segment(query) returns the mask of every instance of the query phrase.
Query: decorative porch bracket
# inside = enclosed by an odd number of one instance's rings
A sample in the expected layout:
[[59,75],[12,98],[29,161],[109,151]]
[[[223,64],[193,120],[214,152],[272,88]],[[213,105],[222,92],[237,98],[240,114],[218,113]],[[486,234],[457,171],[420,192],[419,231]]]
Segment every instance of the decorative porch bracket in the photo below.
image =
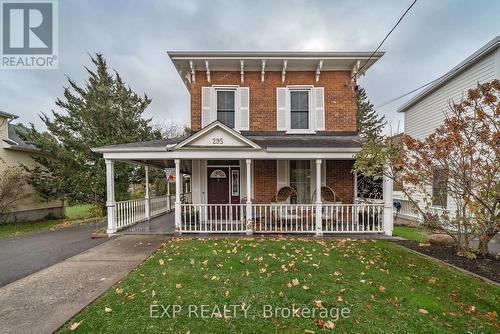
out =
[[321,237],[319,236],[323,236],[322,223],[322,210],[321,187],[321,173],[322,167],[321,169],[322,160],[320,159],[316,159],[316,205],[315,210],[316,208],[315,216],[316,232],[316,236]]
[[114,190],[114,160],[105,159],[106,171],[106,176],[107,198],[106,204],[107,210],[107,234],[111,235],[117,232],[116,215],[115,188]]

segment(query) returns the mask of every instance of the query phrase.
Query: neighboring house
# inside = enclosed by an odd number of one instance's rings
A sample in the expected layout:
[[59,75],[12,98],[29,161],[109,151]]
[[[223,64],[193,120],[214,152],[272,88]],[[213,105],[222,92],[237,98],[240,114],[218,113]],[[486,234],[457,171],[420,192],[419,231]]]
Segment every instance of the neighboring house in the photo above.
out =
[[[404,113],[404,132],[408,135],[419,140],[423,140],[442,124],[450,102],[460,102],[466,95],[468,90],[475,87],[479,84],[492,81],[500,78],[500,35],[492,40],[441,77],[398,109],[398,111]],[[432,182],[432,186],[427,190],[433,194],[432,205],[436,211],[448,210],[453,211],[456,207],[452,198],[446,194],[447,184],[446,174],[436,169]],[[416,217],[416,213],[411,214],[410,206],[406,203],[402,203],[406,213],[411,216]],[[399,198],[401,194],[395,191],[395,196]]]
[[[12,114],[0,111],[0,172],[4,172],[9,167],[22,166],[20,165],[31,166],[35,163],[31,156],[40,154],[40,150],[33,145],[25,143],[18,135],[18,131],[22,131],[22,128],[18,125],[9,124],[18,117]],[[42,219],[50,215],[54,217],[62,217],[65,213],[64,202],[56,200],[47,201],[41,198],[33,188],[27,186],[25,196],[19,201],[15,203],[7,218],[8,221],[29,221]]]
[[[128,203],[114,203],[113,161],[124,161],[162,168],[175,168],[177,183],[181,182],[179,175],[185,173],[191,175],[192,202],[185,204],[180,201],[180,185],[176,194],[175,217],[176,231],[182,233],[199,232],[264,233],[268,232],[317,233],[392,233],[392,184],[386,179],[385,204],[355,204],[356,192],[356,178],[352,171],[355,153],[360,150],[361,142],[356,125],[356,79],[367,71],[384,53],[362,52],[168,52],[169,56],[190,94],[190,126],[193,132],[189,137],[108,146],[94,149],[106,158],[108,189],[108,232],[112,233],[133,223],[150,217],[150,195],[143,203],[133,204],[139,215],[131,215]],[[154,204],[157,209],[159,199]]]

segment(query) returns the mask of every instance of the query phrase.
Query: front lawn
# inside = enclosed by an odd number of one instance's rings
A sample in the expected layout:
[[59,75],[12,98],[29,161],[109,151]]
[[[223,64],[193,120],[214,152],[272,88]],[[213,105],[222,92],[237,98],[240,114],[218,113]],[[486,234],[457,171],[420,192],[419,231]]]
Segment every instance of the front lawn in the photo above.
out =
[[96,219],[91,219],[91,205],[87,205],[77,205],[66,208],[66,218],[60,219],[47,219],[31,222],[20,222],[0,224],[0,237],[19,235],[27,233],[39,232],[58,229],[77,225],[87,223],[94,223]]
[[427,240],[427,235],[429,232],[423,228],[419,227],[399,226],[394,226],[393,232],[393,236],[397,236],[405,238],[405,239],[419,242],[423,242]]
[[[227,240],[171,240],[151,257],[63,327],[60,332],[93,333],[313,333],[328,331],[352,333],[496,333],[500,330],[497,316],[500,303],[500,288],[470,277],[443,265],[430,261],[388,241],[304,240],[241,240],[231,239]],[[228,305],[225,315],[223,305]],[[174,318],[174,307],[178,312]]]

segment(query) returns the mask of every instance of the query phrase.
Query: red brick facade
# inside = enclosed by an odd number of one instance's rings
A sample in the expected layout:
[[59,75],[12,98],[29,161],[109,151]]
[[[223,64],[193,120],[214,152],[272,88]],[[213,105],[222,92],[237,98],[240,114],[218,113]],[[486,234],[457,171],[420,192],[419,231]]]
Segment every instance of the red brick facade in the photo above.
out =
[[[332,188],[340,198],[340,202],[348,204],[353,203],[354,195],[354,177],[352,171],[354,161],[350,160],[326,160],[326,185]],[[277,164],[276,160],[254,160],[254,203],[266,203],[275,202],[275,197],[277,190]]]
[[254,170],[254,203],[268,203],[275,202],[275,197],[277,190],[277,164],[276,160],[254,160],[253,164]]
[[201,129],[201,87],[215,85],[237,85],[250,88],[250,131],[276,131],[276,88],[291,85],[312,85],[325,88],[325,131],[356,132],[356,106],[355,95],[351,81],[351,75],[349,71],[327,71],[321,72],[320,79],[317,83],[313,71],[301,72],[286,72],[286,82],[282,83],[281,72],[271,71],[265,73],[265,80],[261,83],[261,72],[244,72],[244,83],[241,84],[240,73],[235,71],[229,72],[211,72],[211,82],[208,83],[205,72],[196,72],[196,81],[191,83],[191,128],[196,131]]
[[354,161],[352,160],[326,160],[326,185],[332,188],[335,192],[340,198],[343,203],[353,203],[354,195],[354,176],[352,172]]

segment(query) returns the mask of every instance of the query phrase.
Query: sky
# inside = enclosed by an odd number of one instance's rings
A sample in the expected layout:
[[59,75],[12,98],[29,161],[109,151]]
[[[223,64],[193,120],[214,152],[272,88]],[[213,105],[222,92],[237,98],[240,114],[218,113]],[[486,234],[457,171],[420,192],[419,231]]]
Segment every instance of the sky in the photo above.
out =
[[[373,51],[412,1],[408,0],[388,1],[289,1],[257,0],[247,1],[185,0],[179,1],[139,0],[59,0],[59,68],[55,70],[0,70],[0,110],[18,115],[21,123],[33,123],[42,130],[43,124],[37,115],[56,109],[55,100],[62,95],[68,76],[81,85],[87,80],[84,66],[90,66],[89,54],[99,52],[104,54],[110,68],[118,71],[127,84],[139,94],[145,93],[153,100],[145,114],[153,119],[153,123],[187,123],[189,118],[189,97],[188,92],[167,55],[166,50],[214,50]],[[407,92],[442,75],[496,36],[500,34],[500,1],[450,0],[419,0],[380,49],[386,53],[358,82],[366,91],[371,102],[376,106]],[[386,132],[394,133],[403,129],[403,116],[395,111],[407,98],[378,109],[388,122]]]

